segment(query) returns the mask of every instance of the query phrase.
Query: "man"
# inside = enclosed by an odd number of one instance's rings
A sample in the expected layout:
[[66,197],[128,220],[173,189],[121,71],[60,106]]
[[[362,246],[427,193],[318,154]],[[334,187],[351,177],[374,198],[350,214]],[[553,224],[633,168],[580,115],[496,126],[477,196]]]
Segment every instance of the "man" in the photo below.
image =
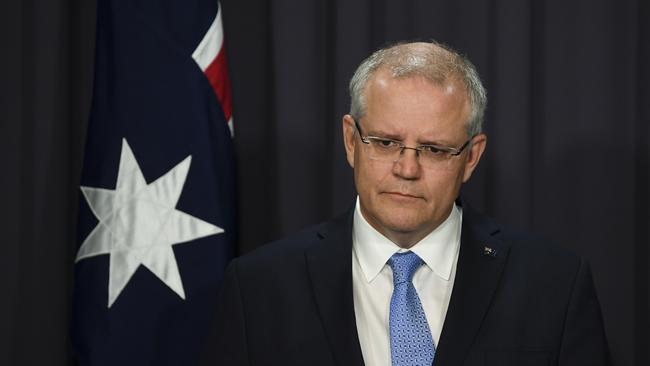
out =
[[469,61],[452,50],[437,43],[399,44],[376,52],[361,64],[350,82],[351,112],[343,117],[342,124],[347,160],[353,170],[358,196],[355,209],[348,214],[267,246],[231,262],[220,298],[216,340],[210,345],[219,365],[561,365],[608,365],[608,353],[598,304],[587,264],[581,258],[529,236],[509,233],[458,200],[460,185],[469,180],[485,149],[487,138],[480,130],[487,97],[476,71]]

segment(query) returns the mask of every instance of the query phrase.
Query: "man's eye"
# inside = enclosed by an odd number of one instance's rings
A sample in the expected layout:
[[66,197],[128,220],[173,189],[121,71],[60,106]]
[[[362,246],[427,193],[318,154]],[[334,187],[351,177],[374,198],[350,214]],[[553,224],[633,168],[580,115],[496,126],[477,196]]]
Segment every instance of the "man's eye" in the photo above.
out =
[[384,148],[393,148],[398,146],[398,144],[394,141],[390,140],[376,139],[374,140],[377,146]]
[[423,149],[426,153],[439,154],[445,152],[438,147],[431,145],[425,145],[424,144]]

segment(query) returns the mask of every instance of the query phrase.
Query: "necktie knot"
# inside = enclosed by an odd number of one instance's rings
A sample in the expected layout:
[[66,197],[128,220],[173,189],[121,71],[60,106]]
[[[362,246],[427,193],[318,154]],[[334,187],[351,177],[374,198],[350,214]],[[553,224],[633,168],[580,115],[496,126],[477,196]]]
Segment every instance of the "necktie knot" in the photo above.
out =
[[416,254],[414,252],[408,251],[409,252],[395,253],[387,262],[392,269],[394,286],[400,283],[407,282],[411,282],[415,272],[423,263],[422,259]]

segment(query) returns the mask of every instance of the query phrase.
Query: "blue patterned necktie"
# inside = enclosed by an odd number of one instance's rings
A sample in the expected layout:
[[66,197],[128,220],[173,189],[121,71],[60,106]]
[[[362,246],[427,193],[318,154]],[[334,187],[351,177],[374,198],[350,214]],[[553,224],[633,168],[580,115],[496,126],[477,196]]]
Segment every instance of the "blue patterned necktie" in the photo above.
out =
[[388,264],[392,268],[394,288],[390,305],[390,315],[389,322],[392,366],[428,366],[432,365],[435,353],[435,349],[429,327],[418,295],[412,281],[414,273],[423,263],[420,257],[411,251],[395,254],[388,260]]

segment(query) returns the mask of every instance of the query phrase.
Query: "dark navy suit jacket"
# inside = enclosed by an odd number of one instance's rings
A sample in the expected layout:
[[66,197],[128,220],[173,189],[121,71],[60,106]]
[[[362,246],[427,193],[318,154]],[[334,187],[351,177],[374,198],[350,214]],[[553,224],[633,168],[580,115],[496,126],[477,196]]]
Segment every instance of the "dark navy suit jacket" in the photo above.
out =
[[[460,251],[454,287],[434,362],[435,366],[459,365],[538,366],[546,365],[589,366],[609,365],[609,355],[598,302],[588,264],[578,256],[532,236],[512,234],[499,228],[490,219],[464,206]],[[220,297],[213,335],[207,345],[204,363],[212,365],[323,365],[364,365],[356,328],[352,289],[352,213],[306,230],[291,237],[267,245],[232,262],[228,267]]]

